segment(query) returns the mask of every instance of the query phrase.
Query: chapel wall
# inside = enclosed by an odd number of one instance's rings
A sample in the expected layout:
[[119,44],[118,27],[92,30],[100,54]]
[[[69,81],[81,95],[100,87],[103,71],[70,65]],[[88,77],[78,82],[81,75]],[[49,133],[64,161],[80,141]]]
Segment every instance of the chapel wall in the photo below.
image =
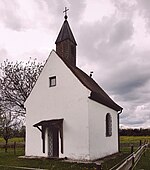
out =
[[[89,129],[90,153],[90,159],[96,159],[110,155],[114,153],[118,152],[118,127],[117,116],[117,112],[110,108],[94,101],[90,99],[89,100]],[[109,112],[112,118],[112,136],[106,137],[106,114]]]

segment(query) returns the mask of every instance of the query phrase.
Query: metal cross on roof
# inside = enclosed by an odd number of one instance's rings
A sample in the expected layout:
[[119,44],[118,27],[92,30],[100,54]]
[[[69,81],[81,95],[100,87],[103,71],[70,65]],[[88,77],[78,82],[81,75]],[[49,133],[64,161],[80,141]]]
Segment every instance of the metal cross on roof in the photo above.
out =
[[67,19],[68,18],[67,13],[67,12],[69,9],[68,10],[66,6],[65,9],[63,12],[64,14],[65,12],[65,14],[64,18]]

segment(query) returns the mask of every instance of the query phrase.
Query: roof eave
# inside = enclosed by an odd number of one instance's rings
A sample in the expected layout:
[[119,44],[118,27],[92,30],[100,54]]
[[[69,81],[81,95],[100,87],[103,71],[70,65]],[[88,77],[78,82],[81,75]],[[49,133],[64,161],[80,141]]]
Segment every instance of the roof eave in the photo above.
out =
[[123,108],[117,104],[112,100],[112,101],[105,100],[104,98],[100,98],[98,95],[94,95],[97,94],[95,92],[91,92],[91,96],[90,94],[89,99],[93,100],[108,107],[118,112],[123,110]]

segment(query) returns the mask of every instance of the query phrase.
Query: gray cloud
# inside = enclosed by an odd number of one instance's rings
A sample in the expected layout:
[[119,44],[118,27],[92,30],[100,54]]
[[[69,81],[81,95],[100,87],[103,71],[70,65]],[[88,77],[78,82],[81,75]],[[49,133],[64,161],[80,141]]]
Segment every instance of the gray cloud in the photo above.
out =
[[[47,16],[44,17],[47,17],[47,23],[48,21],[51,27],[52,25],[55,29],[59,27],[63,20],[62,21],[63,15],[64,17],[63,11],[65,7],[69,8],[68,14],[69,18],[70,21],[70,19],[74,21],[75,21],[75,25],[79,22],[80,16],[81,18],[83,11],[84,13],[85,6],[86,8],[85,0],[78,1],[70,0],[58,0],[52,1],[46,0],[40,1],[42,0],[34,0],[35,2],[36,3],[37,3],[39,10],[47,11]],[[49,19],[50,18],[52,19]]]
[[[137,4],[137,8],[139,12],[139,14],[140,14],[147,20],[145,20],[148,25],[147,29],[148,27],[149,28],[150,25],[150,1],[148,0],[136,0]],[[150,30],[148,28],[148,31]]]
[[25,26],[24,23],[24,22],[19,15],[19,9],[20,7],[17,1],[17,0],[12,1],[10,2],[6,0],[2,0],[4,1],[0,1],[0,16],[1,22],[2,20],[4,25],[5,23],[5,26],[11,29],[19,31]]
[[137,106],[133,108],[132,104],[129,108],[129,104],[128,106],[128,110],[126,110],[126,114],[122,114],[121,117],[121,124],[125,125],[123,126],[136,127],[147,127],[147,128],[149,127],[150,119],[149,108],[150,110],[150,106],[149,103],[146,107],[141,105],[142,106]]
[[53,13],[53,17],[57,16],[56,17],[58,20],[58,22],[60,18],[61,19],[63,11],[62,10],[64,9],[65,5],[65,0],[60,1],[58,0],[53,1],[53,0],[52,1],[46,0],[41,0],[43,1],[39,0],[35,1],[37,0],[34,1],[37,2],[39,6],[39,11],[40,9],[45,10],[45,6],[47,9],[46,9],[49,13],[49,15],[52,15]]
[[121,45],[119,44],[125,41],[130,39],[132,35],[134,30],[133,29],[133,24],[131,20],[123,19],[125,20],[122,20],[116,23],[111,30],[110,36],[109,40],[110,39],[111,46],[112,45]]
[[[113,25],[115,21],[115,17],[113,15],[111,18],[107,17],[105,17],[101,20],[103,21],[97,21],[93,23],[89,24],[90,23],[82,23],[78,28],[78,33],[77,35],[80,43],[78,48],[79,48],[81,55],[86,56],[87,59],[91,60],[91,62],[96,60],[101,58],[100,57],[102,54],[103,56],[103,51],[105,51],[105,47],[106,49],[108,45],[109,47],[109,36],[111,31],[110,27],[113,27]],[[102,55],[101,60],[103,57]],[[101,50],[102,49],[104,50]]]
[[[109,17],[104,17],[101,21],[97,21],[91,24],[87,23],[83,23],[83,25],[80,25],[80,31],[78,34],[80,44],[79,48],[82,59],[85,60],[85,64],[90,63],[96,66],[96,70],[94,72],[96,79],[105,91],[109,94],[124,108],[124,112],[121,117],[122,123],[132,126],[144,126],[144,122],[148,127],[148,120],[143,119],[143,115],[148,118],[150,106],[147,110],[142,110],[141,108],[137,111],[138,106],[144,105],[145,106],[150,99],[149,93],[150,93],[149,86],[150,88],[150,62],[149,57],[150,51],[140,51],[132,42],[132,36],[135,34],[136,28],[133,27],[133,22],[134,12],[138,10],[135,3],[130,4],[126,2],[122,3],[120,1],[116,1],[120,4],[116,3],[117,7],[116,8],[120,15],[119,16],[113,15]],[[93,68],[90,69],[93,70]]]
[[[139,127],[140,126],[144,124],[146,120],[144,118],[140,119],[138,119],[135,117],[131,119],[131,117],[127,117],[129,118],[125,118],[120,122],[123,124],[127,126]],[[132,112],[131,114],[133,114]]]
[[72,0],[67,0],[70,6],[70,11],[71,11],[69,15],[70,15],[70,19],[71,17],[77,24],[80,20],[80,18],[81,18],[86,6],[85,0],[76,1]]
[[126,1],[122,0],[124,1],[117,0],[111,0],[111,1],[114,5],[116,8],[116,12],[120,14],[118,15],[121,15],[122,20],[123,19],[127,18],[125,19],[132,19],[134,15],[134,11],[135,12],[137,7],[136,6],[136,0],[134,1],[135,0],[129,1],[124,0]]
[[[86,7],[86,0],[77,1],[71,0],[61,0],[63,1],[55,0],[50,1],[48,0],[30,0],[31,9],[28,9],[28,5],[22,9],[22,1],[16,0],[10,1],[4,0],[0,2],[0,16],[1,24],[7,28],[17,31],[23,31],[29,29],[33,29],[42,28],[50,36],[55,37],[48,32],[54,33],[57,36],[62,23],[64,21],[63,16],[63,10],[66,5],[70,9],[68,14],[69,16],[68,20],[75,36],[78,44],[77,48],[79,65],[83,67],[88,64],[88,69],[94,71],[94,77],[105,91],[118,103],[125,109],[121,116],[121,123],[122,123],[128,126],[144,126],[144,123],[149,124],[150,115],[150,106],[148,102],[150,101],[150,68],[150,62],[149,57],[150,51],[142,49],[133,43],[132,38],[136,33],[136,28],[134,25],[134,18],[137,13],[144,18],[147,23],[147,27],[149,30],[150,12],[150,2],[147,0],[124,1],[116,0],[112,0],[115,10],[113,14],[108,16],[104,16],[101,20],[93,22],[85,22],[81,19]],[[45,59],[49,49],[42,52],[34,47],[32,51],[26,51],[22,53],[24,59],[28,59],[28,56],[38,57],[40,60]],[[0,50],[0,55],[6,57],[11,55],[4,48]],[[91,11],[96,13],[99,15],[98,11]]]
[[[125,1],[115,0],[114,3],[116,10],[114,14],[108,17],[104,16],[101,21],[96,21],[92,23],[84,22],[79,22],[82,15],[84,11],[86,6],[84,0],[79,3],[75,1],[69,1],[70,3],[69,19],[75,22],[70,24],[77,39],[78,47],[77,49],[79,56],[78,55],[79,64],[82,63],[83,68],[88,62],[91,66],[95,66],[94,73],[97,81],[115,100],[117,102],[124,108],[124,112],[121,117],[122,123],[132,126],[144,126],[144,121],[147,125],[149,122],[142,118],[143,115],[148,116],[149,106],[147,110],[141,110],[141,107],[138,111],[139,106],[144,105],[144,107],[150,99],[149,94],[150,79],[149,77],[150,73],[149,68],[150,64],[149,57],[149,51],[145,51],[139,52],[136,46],[132,42],[132,38],[136,31],[134,26],[133,20],[135,13],[138,10],[136,2],[132,3]],[[57,0],[54,4],[48,3],[49,8],[53,7],[53,12],[55,17],[61,18],[55,21],[62,22],[62,14],[60,12],[65,5],[65,1],[62,1],[59,5]],[[93,70],[94,68],[90,68],[88,69]]]
[[2,63],[8,56],[7,50],[4,48],[0,48],[0,63]]
[[[149,80],[149,76],[150,72],[146,74],[142,69],[145,69],[144,66],[141,68],[140,68],[134,63],[126,63],[124,66],[122,63],[122,67],[119,69],[112,71],[111,77],[114,77],[114,80],[111,80],[112,87],[115,92],[119,92],[119,94],[121,94],[128,93],[132,91],[136,88],[138,88],[144,86]],[[130,62],[130,60],[127,61]],[[136,61],[136,58],[135,59]]]

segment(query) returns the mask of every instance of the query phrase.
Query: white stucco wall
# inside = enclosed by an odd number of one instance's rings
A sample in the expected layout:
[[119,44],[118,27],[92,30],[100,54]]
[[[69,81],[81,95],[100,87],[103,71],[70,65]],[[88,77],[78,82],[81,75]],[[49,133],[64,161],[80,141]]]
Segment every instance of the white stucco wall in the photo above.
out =
[[[68,157],[74,159],[89,159],[89,154],[88,121],[88,100],[87,96],[89,96],[89,90],[83,86],[70,70],[57,55],[54,51],[52,51],[43,70],[36,83],[30,95],[25,103],[26,111],[27,112],[26,117],[26,156],[43,156],[48,157],[48,148],[47,137],[45,144],[46,148],[46,152],[42,154],[42,145],[41,132],[37,128],[33,127],[34,124],[44,120],[59,119],[63,118],[64,120],[63,126],[64,130],[64,154],[59,153],[60,157]],[[49,77],[56,76],[56,87],[49,87]]]
[[[91,160],[107,156],[108,155],[118,152],[118,127],[117,116],[117,112],[112,109],[109,108],[92,100],[89,99],[88,103],[89,113],[89,139],[90,147],[89,145],[90,151],[90,158]],[[110,113],[112,118],[112,136],[108,137],[106,137],[106,114],[109,113]]]

